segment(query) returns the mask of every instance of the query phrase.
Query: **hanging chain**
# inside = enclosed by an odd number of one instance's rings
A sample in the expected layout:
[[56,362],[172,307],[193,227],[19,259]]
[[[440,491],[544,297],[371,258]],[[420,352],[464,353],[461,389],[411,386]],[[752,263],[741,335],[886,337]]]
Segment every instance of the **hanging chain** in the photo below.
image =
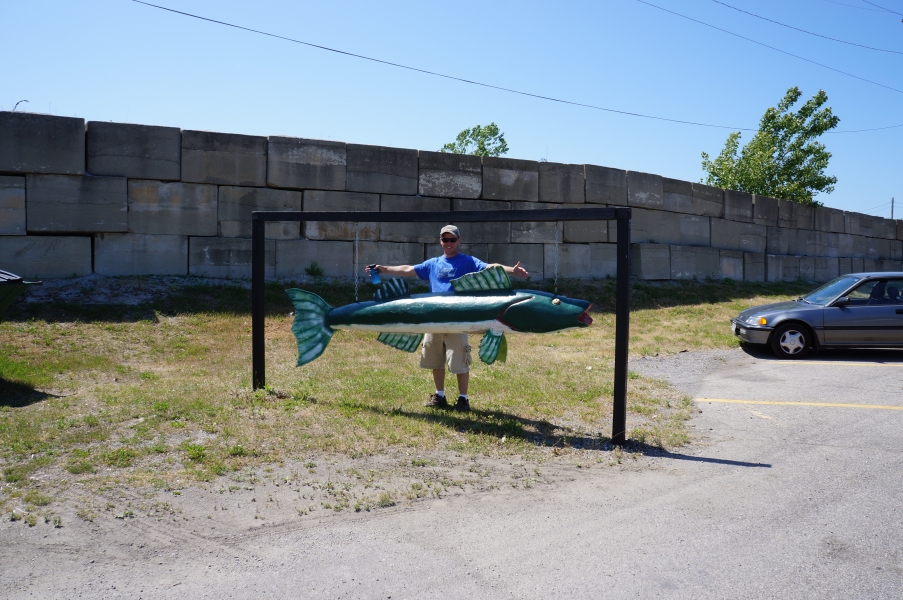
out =
[[354,295],[355,303],[359,302],[358,301],[359,275],[359,248],[360,226],[360,222],[358,222],[356,227],[354,249],[354,263],[353,267],[354,277]]
[[557,283],[559,266],[559,222],[555,222],[555,254],[554,273],[554,292],[556,296],[558,293]]

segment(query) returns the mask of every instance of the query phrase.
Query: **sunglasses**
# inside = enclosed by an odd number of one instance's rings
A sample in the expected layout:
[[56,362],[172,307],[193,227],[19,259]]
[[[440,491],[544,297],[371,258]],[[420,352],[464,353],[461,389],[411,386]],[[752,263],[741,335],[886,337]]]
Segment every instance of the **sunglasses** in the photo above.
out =
[[440,238],[442,243],[452,243],[457,242],[459,238],[455,237],[456,238],[446,238],[442,237],[444,238]]

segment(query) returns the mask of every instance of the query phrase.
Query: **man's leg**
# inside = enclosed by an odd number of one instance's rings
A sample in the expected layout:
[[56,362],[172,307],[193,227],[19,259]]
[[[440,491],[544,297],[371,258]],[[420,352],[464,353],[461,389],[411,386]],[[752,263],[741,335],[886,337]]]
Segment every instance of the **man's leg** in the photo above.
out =
[[[457,374],[457,377],[459,394],[463,395],[467,395],[468,391],[469,376],[469,372]],[[443,378],[444,376],[444,370],[443,372]],[[434,375],[435,377],[435,370]]]
[[[437,392],[444,392],[445,370],[444,368],[432,369],[433,377],[434,381]],[[459,374],[459,382],[461,377]]]

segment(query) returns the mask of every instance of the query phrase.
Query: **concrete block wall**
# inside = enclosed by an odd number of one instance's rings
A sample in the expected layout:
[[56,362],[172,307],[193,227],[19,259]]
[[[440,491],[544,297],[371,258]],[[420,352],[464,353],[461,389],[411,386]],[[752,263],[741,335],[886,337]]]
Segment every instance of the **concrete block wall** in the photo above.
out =
[[[593,165],[548,163],[508,158],[489,158],[281,136],[254,136],[146,125],[103,122],[20,112],[0,112],[0,267],[29,277],[46,278],[99,273],[109,275],[185,274],[231,278],[250,277],[251,211],[349,211],[347,223],[275,222],[266,224],[267,277],[298,277],[316,261],[328,276],[352,276],[355,238],[361,263],[414,263],[439,254],[438,231],[444,223],[358,223],[352,219],[356,211],[405,211],[512,210],[592,206],[632,206],[633,274],[649,280],[724,278],[749,281],[824,280],[849,271],[903,269],[903,221],[799,204],[645,173]],[[522,265],[535,277],[603,277],[615,275],[615,222],[598,221],[551,223],[525,221],[518,223],[462,223],[463,250],[491,262]]]

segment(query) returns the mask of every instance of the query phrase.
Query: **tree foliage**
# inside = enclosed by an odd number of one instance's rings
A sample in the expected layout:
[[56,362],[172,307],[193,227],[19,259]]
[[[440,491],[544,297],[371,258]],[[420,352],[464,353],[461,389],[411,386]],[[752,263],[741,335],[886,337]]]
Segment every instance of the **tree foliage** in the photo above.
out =
[[797,86],[789,89],[777,107],[768,108],[760,122],[758,131],[746,146],[739,150],[741,132],[732,132],[719,155],[712,161],[707,153],[702,153],[702,166],[707,175],[704,183],[722,188],[742,191],[814,205],[822,205],[813,198],[820,192],[832,193],[837,177],[824,175],[832,154],[816,139],[824,133],[836,127],[840,119],[833,114],[830,107],[822,108],[828,98],[822,89],[795,113],[790,110],[803,94]]
[[503,134],[494,122],[493,122],[484,127],[477,125],[472,128],[461,131],[457,136],[455,142],[445,144],[439,151],[446,153],[465,154],[496,157],[508,152],[508,146]]

